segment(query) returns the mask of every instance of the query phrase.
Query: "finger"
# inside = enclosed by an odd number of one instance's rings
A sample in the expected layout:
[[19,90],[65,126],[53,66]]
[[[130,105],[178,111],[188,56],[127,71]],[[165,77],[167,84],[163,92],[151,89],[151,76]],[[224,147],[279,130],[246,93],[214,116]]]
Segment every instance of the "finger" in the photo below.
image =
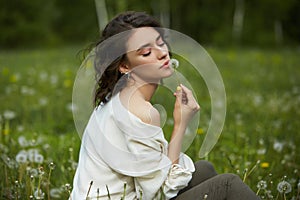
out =
[[177,104],[181,104],[182,98],[182,88],[178,86],[175,93],[174,93],[176,97],[176,102]]
[[183,103],[185,104],[189,104],[189,106],[191,106],[193,110],[197,110],[196,111],[200,109],[200,107],[193,95],[192,91],[183,85],[181,83],[180,87],[181,85],[183,96],[182,94],[183,98]]
[[192,91],[182,84],[180,84],[180,86],[185,93],[188,94],[192,94]]
[[193,101],[191,100],[195,101],[195,99],[193,95],[192,91],[183,85],[182,84],[180,85],[182,89],[185,94],[188,101],[190,100]]
[[182,91],[182,102],[183,104],[187,104],[188,102],[188,100],[187,95],[185,91]]

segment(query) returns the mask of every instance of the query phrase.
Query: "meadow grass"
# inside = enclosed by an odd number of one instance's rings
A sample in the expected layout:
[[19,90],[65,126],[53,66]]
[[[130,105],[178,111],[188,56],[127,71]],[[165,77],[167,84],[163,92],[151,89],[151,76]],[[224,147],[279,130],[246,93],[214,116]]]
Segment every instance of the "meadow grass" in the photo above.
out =
[[[227,109],[225,125],[221,137],[211,153],[205,158],[213,163],[219,173],[229,172],[238,174],[248,185],[264,199],[294,199],[299,198],[300,186],[300,151],[298,146],[300,143],[299,124],[300,108],[300,66],[299,50],[293,49],[224,49],[209,47],[208,51],[220,70],[225,85],[227,100]],[[80,60],[76,55],[80,48],[76,47],[67,47],[58,49],[48,49],[1,51],[0,56],[0,157],[0,173],[1,177],[0,186],[1,199],[67,199],[72,186],[72,180],[77,163],[80,139],[75,129],[72,114],[72,92],[73,82],[80,64]],[[198,152],[207,130],[210,118],[210,98],[206,87],[200,76],[180,66],[177,70],[188,78],[197,93],[197,97],[201,106],[201,122],[196,137],[186,153],[192,157],[194,161],[198,160]],[[159,98],[164,91],[160,89],[154,98],[162,103],[168,111],[168,118],[172,117],[171,113],[174,101],[166,101]],[[165,129],[166,135],[170,130],[170,126],[166,125]]]

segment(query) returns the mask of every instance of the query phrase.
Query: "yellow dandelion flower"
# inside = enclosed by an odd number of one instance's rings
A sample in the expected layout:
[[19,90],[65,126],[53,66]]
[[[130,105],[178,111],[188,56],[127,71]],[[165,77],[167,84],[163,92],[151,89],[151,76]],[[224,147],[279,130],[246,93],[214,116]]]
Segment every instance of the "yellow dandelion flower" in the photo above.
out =
[[69,79],[65,79],[67,80],[64,80],[63,84],[65,88],[68,88],[72,86],[72,81]]
[[9,135],[10,133],[10,129],[9,128],[5,128],[3,131],[3,135]]
[[204,131],[202,128],[198,128],[197,130],[197,134],[201,135],[202,133],[203,135]]
[[10,76],[10,82],[12,83],[16,83],[18,81],[18,77],[14,74]]
[[260,164],[261,168],[267,168],[271,165],[267,162],[263,162]]

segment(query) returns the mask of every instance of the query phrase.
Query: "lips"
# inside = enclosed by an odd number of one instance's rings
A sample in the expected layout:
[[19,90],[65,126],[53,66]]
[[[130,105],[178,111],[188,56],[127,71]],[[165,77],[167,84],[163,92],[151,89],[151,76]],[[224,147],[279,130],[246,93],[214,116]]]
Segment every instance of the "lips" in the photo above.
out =
[[168,61],[165,61],[161,67],[161,68],[168,67],[169,67],[170,60],[166,60]]

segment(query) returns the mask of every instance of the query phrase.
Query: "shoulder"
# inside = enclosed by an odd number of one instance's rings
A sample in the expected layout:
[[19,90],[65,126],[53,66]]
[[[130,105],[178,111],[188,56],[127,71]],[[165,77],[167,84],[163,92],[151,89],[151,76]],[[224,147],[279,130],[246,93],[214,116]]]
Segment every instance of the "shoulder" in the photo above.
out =
[[[131,107],[131,112],[139,118],[145,123],[156,126],[160,126],[160,115],[157,109],[153,107],[151,103],[146,101],[143,101],[139,102],[135,102],[138,103],[138,106],[135,106]],[[136,103],[135,105],[137,105]]]

